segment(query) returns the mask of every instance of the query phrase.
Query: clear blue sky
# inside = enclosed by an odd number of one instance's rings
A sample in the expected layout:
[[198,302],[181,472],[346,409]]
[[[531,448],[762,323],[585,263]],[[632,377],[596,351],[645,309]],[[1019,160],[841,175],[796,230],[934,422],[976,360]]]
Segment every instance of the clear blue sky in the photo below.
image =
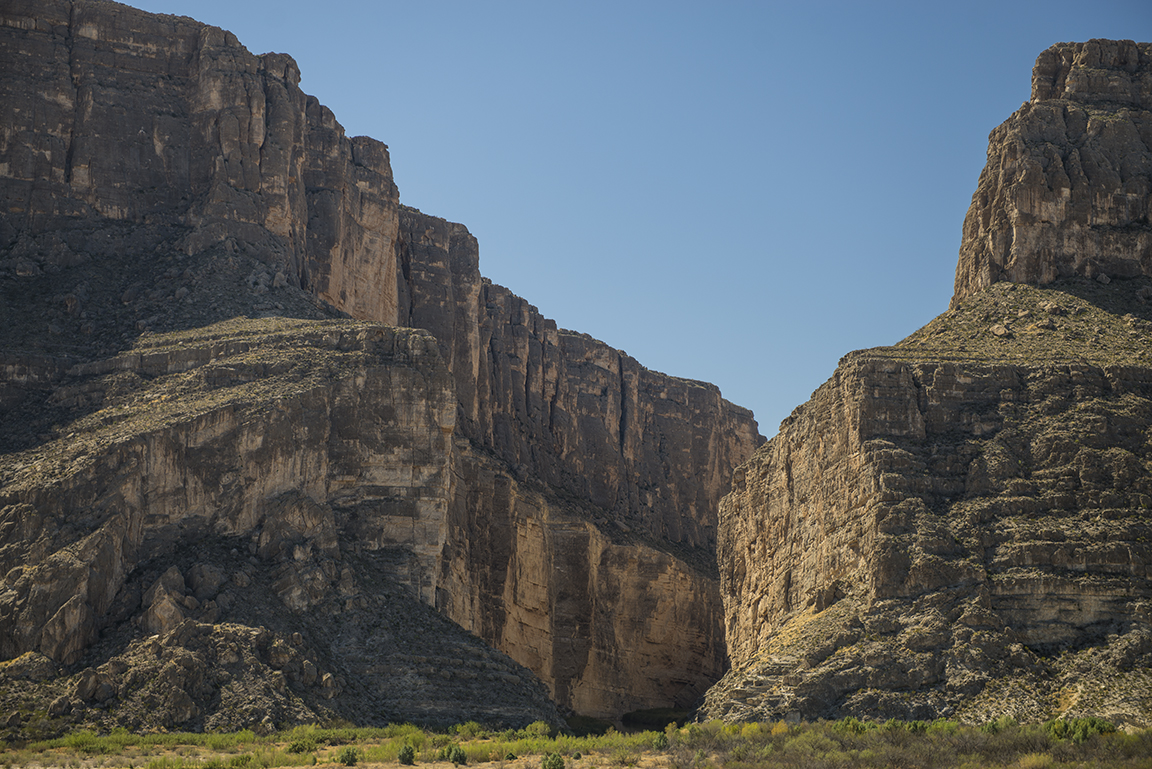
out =
[[138,0],[138,8],[189,16],[233,31],[252,52],[288,52],[300,63],[303,89],[331,108],[350,135],[365,134],[388,143],[402,203],[466,225],[480,240],[482,273],[528,299],[562,326],[591,334],[664,373],[715,382],[729,400],[753,409],[765,436],[832,373],[840,357],[852,349],[895,343],[948,307],[963,219],[985,159],[987,134],[1029,98],[1031,68],[1038,53],[1055,42],[1105,37],[1152,41],[1152,4],[1148,0],[905,2],[476,2],[327,0]]

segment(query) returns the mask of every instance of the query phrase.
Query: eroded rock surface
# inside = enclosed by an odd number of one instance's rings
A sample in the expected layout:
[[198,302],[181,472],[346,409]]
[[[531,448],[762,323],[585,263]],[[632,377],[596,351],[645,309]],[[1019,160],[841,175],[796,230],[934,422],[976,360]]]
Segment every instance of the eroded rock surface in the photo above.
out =
[[730,472],[761,440],[750,412],[726,402],[713,385],[668,376],[642,368],[634,359],[586,335],[559,329],[526,301],[479,275],[477,243],[464,227],[409,209],[401,210],[401,322],[433,330],[452,371],[460,404],[457,433],[465,442],[445,563],[445,588],[437,603],[446,614],[540,674],[562,704],[591,715],[609,717],[654,703],[689,707],[726,668],[714,559],[716,511]]
[[[0,571],[5,572],[0,621],[7,630],[0,653],[11,658],[28,648],[69,667],[97,666],[74,681],[75,692],[50,716],[102,727],[227,729],[338,717],[377,723],[401,720],[446,724],[474,718],[519,724],[559,718],[546,690],[529,672],[432,611],[451,500],[455,397],[435,341],[428,332],[349,321],[262,321],[224,323],[193,333],[151,336],[118,358],[75,367],[67,380],[101,408],[69,424],[70,433],[26,452],[4,455],[0,468]],[[19,707],[20,685],[0,688]]]
[[733,491],[722,503],[718,553],[732,670],[708,694],[702,716],[733,719],[858,717],[920,719],[948,716],[979,723],[1005,714],[1027,722],[1091,714],[1138,726],[1152,725],[1152,305],[1152,242],[1148,220],[1152,187],[1152,47],[1145,43],[1098,41],[1055,45],[1036,60],[1032,100],[990,135],[989,158],[965,224],[952,308],[894,347],[860,351],[844,357],[832,378],[782,424],[780,433],[738,470]]
[[1033,71],[1031,99],[989,135],[988,160],[965,220],[953,304],[999,281],[1044,284],[1069,276],[1124,278],[1152,274],[1152,68],[1152,44],[1127,41],[1093,40],[1083,43],[1060,43],[1039,55]]
[[[181,17],[158,16],[99,0],[16,1],[0,10],[0,115],[10,130],[0,152],[0,437],[0,539],[2,656],[42,653],[68,677],[89,666],[83,698],[56,691],[54,717],[96,724],[86,704],[98,690],[137,704],[107,719],[141,728],[204,728],[347,713],[352,720],[461,718],[452,685],[436,693],[431,671],[484,687],[493,674],[518,680],[508,702],[488,702],[492,720],[555,719],[531,682],[499,653],[472,671],[468,652],[409,635],[389,639],[413,658],[368,665],[365,650],[385,637],[368,627],[348,631],[351,648],[293,626],[308,616],[352,618],[431,606],[537,673],[561,705],[608,718],[636,708],[690,704],[726,667],[714,550],[717,506],[734,468],[762,441],[750,412],[725,402],[715,387],[646,370],[629,356],[589,337],[560,329],[524,300],[480,277],[476,242],[464,227],[399,206],[386,146],[370,138],[347,138],[332,113],[299,89],[299,71],[287,54],[251,55],[230,33]],[[190,679],[172,703],[131,684],[151,636],[161,639],[155,659],[219,667],[220,644],[233,644],[262,699],[250,707],[225,699],[223,686]],[[277,684],[268,649],[298,631],[305,637],[307,665]],[[230,558],[232,548],[274,574],[260,594],[234,595],[260,581]],[[199,537],[234,539],[224,558],[192,558],[193,542]],[[383,703],[386,674],[424,694]],[[428,328],[434,337],[333,319]],[[104,671],[117,658],[127,671]]]
[[127,248],[149,258],[157,247],[194,255],[216,247],[256,257],[274,275],[357,317],[391,323],[396,321],[395,260],[398,197],[386,145],[366,137],[348,138],[331,112],[299,89],[300,70],[287,54],[251,55],[231,33],[182,17],[162,16],[99,0],[15,0],[0,10],[0,117],[8,137],[0,151],[4,219],[0,227],[0,274],[33,279]]
[[738,470],[733,492],[722,501],[719,557],[732,671],[709,692],[704,714],[727,718],[958,718],[979,723],[1005,714],[1024,721],[1090,714],[1140,726],[1152,723],[1152,432],[1152,310],[1140,297],[1152,283],[1144,278],[1108,284],[1082,278],[1059,280],[1046,289],[1003,283],[970,298],[896,346],[847,355],[829,381],[782,424],[780,433]]

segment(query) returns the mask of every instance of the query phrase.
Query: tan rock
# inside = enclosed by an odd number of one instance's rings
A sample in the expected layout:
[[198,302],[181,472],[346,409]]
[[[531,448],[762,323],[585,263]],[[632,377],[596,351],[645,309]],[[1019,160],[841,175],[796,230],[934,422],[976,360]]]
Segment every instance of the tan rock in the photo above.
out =
[[1152,44],[1127,41],[1092,40],[1084,43],[1058,43],[1039,55],[1033,70],[1031,99],[989,136],[988,160],[964,223],[952,305],[998,281],[1045,284],[1075,274],[1107,282],[1111,279],[1152,274],[1152,237],[1146,224],[1152,193],[1152,153],[1146,139],[1152,123]]

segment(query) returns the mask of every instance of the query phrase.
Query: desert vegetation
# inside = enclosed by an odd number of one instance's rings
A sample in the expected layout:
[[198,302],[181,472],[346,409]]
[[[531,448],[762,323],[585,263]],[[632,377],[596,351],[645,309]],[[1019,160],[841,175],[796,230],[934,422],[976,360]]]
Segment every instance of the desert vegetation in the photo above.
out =
[[162,733],[137,735],[122,730],[103,735],[81,730],[53,740],[17,745],[4,745],[0,757],[4,767],[66,767],[70,769],[125,767],[144,769],[267,769],[284,766],[372,766],[424,765],[445,767],[484,764],[503,769],[581,769],[585,767],[667,767],[671,769],[709,769],[713,767],[923,767],[1042,769],[1046,767],[1152,767],[1152,730],[1122,731],[1107,721],[1093,718],[1060,720],[1024,726],[1006,718],[976,727],[946,720],[872,722],[849,718],[838,721],[811,723],[738,723],[670,724],[663,730],[620,732],[612,728],[593,734],[556,733],[542,721],[519,730],[494,731],[472,721],[444,731],[431,731],[407,724],[372,729],[347,726],[304,726],[264,735],[248,731],[225,734]]

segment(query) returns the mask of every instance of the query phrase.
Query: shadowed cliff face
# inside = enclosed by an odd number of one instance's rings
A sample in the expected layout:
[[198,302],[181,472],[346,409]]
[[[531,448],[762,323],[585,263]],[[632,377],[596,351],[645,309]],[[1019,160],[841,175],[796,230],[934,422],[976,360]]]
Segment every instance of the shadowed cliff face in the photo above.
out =
[[27,651],[83,671],[77,676],[54,677],[37,692],[10,676],[0,680],[0,699],[23,708],[52,693],[52,715],[69,723],[100,727],[229,729],[340,717],[367,723],[413,720],[445,725],[477,716],[511,724],[559,720],[545,690],[531,674],[423,606],[435,596],[450,503],[455,402],[450,380],[428,332],[347,321],[316,322],[279,319],[236,321],[180,334],[151,336],[118,358],[75,366],[57,395],[95,401],[100,408],[68,425],[68,432],[31,450],[0,456],[0,625],[5,628],[0,654],[8,659]]
[[846,355],[832,376],[736,474],[733,491],[722,501],[718,549],[731,670],[707,695],[704,715],[731,719],[860,717],[922,719],[945,716],[978,722],[1005,715],[1028,721],[1089,714],[1143,726],[1152,723],[1152,538],[1152,283],[1149,279],[1148,198],[1152,186],[1149,45],[1095,41],[1054,46],[1039,57],[1033,77],[1033,99],[990,136],[989,160],[965,223],[953,308],[895,346]]
[[[762,441],[750,412],[725,402],[714,386],[648,371],[628,355],[579,333],[561,330],[524,300],[480,277],[477,243],[464,227],[399,206],[386,146],[370,138],[347,138],[331,112],[300,91],[296,65],[286,54],[251,55],[230,33],[180,17],[155,16],[109,2],[18,2],[0,9],[0,113],[10,130],[0,149],[0,451],[6,467],[0,494],[0,564],[8,571],[0,605],[4,657],[35,651],[60,666],[44,685],[59,701],[53,716],[88,724],[208,728],[339,716],[362,720],[553,720],[557,713],[513,662],[496,651],[478,652],[419,612],[430,606],[535,672],[561,705],[608,718],[636,708],[691,704],[726,667],[715,556],[717,508],[732,471]],[[239,707],[221,687],[194,675],[170,682],[174,700],[145,686],[144,659],[187,659],[190,671],[232,664],[234,685],[264,692],[256,705]],[[97,690],[134,704],[99,722]],[[381,692],[386,675],[401,676],[420,696]],[[482,711],[486,684],[507,699]],[[213,589],[193,587],[207,571],[224,577]],[[421,348],[412,363],[393,360],[405,344]],[[366,652],[374,643],[394,649],[378,664]],[[426,328],[435,336],[408,333],[367,322]],[[403,629],[410,612],[434,638]],[[442,669],[465,688],[433,685]],[[160,636],[156,650],[137,643],[152,632]]]
[[1152,183],[1152,44],[1123,41],[1093,40],[1086,43],[1061,43],[1040,54],[1033,71],[1031,99],[989,136],[988,160],[964,223],[953,304],[999,281],[1042,284],[1067,276],[1123,278],[1152,274]]
[[194,255],[221,243],[255,257],[291,282],[360,319],[396,322],[394,260],[398,198],[385,145],[364,136],[349,140],[329,110],[300,90],[297,64],[287,54],[252,55],[228,32],[181,17],[159,16],[112,3],[59,0],[16,0],[0,11],[3,28],[0,120],[11,129],[0,155],[5,216],[0,243],[8,252],[1,265],[19,276],[52,270],[100,257],[88,240],[121,241],[107,245],[133,248],[163,246]]

